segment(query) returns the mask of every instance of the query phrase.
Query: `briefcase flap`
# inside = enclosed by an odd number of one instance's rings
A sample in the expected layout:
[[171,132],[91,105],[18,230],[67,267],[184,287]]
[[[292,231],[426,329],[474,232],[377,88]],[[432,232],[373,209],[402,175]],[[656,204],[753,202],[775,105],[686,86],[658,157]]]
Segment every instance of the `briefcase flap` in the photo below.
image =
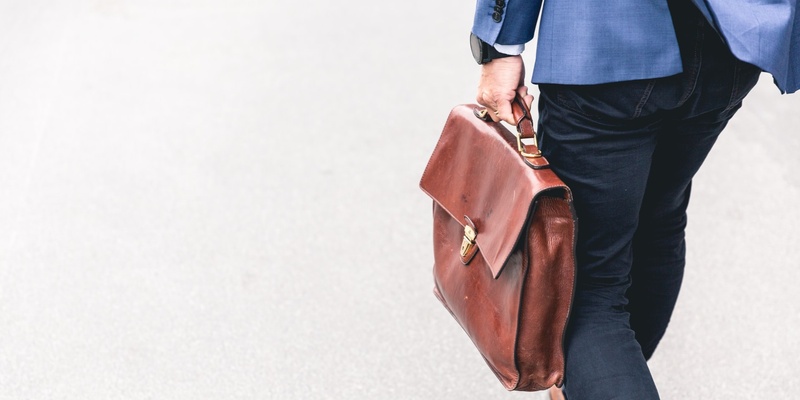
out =
[[[467,224],[465,216],[474,223],[478,253],[488,264],[494,277],[498,277],[526,225],[526,220],[532,213],[532,206],[537,196],[546,191],[553,189],[565,196],[570,196],[569,190],[549,168],[535,169],[526,163],[516,148],[516,137],[499,123],[485,122],[474,115],[475,105],[459,105],[451,111],[440,138],[424,172],[420,182],[421,189],[463,226]],[[457,253],[461,244],[460,239],[454,245]]]

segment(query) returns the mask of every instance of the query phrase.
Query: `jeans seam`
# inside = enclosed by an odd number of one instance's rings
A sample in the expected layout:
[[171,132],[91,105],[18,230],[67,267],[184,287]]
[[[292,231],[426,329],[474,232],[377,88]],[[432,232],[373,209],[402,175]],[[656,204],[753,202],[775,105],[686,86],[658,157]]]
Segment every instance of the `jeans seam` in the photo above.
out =
[[683,97],[679,100],[678,104],[682,104],[688,100],[694,92],[697,85],[699,74],[702,64],[702,54],[701,50],[704,40],[704,34],[702,30],[698,29],[694,45],[692,62],[690,71],[683,71],[691,75],[686,77],[691,79],[691,85],[685,93]]
[[739,90],[738,90],[741,72],[741,63],[737,61],[735,64],[733,74],[733,80],[731,92],[728,104],[724,111],[728,111],[732,109],[735,105],[735,99],[737,98]]
[[635,109],[633,117],[634,119],[640,116],[645,105],[649,99],[650,96],[655,85],[656,80],[652,79],[648,84],[640,100]]

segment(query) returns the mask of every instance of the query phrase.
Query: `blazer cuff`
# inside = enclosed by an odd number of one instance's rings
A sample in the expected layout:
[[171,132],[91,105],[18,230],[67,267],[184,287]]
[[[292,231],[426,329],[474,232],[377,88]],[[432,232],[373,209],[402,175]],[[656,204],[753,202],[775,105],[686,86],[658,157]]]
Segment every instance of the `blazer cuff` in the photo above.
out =
[[477,0],[472,32],[485,42],[491,45],[500,44],[508,44],[515,45],[529,42],[533,37],[542,2],[542,0]]

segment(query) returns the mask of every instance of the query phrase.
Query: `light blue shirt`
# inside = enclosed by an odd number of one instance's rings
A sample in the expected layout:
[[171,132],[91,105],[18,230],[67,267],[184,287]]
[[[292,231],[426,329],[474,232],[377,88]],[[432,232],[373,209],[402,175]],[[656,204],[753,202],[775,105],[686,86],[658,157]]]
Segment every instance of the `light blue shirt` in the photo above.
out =
[[[473,28],[474,33],[489,44],[516,45],[526,43],[532,39],[540,13],[539,40],[532,79],[532,83],[594,84],[669,76],[682,72],[681,59],[669,10],[666,0],[607,0],[603,1],[565,0],[478,0]],[[798,0],[693,0],[700,10],[721,34],[736,57],[771,73],[782,92],[794,92],[800,88],[800,16],[796,14]]]

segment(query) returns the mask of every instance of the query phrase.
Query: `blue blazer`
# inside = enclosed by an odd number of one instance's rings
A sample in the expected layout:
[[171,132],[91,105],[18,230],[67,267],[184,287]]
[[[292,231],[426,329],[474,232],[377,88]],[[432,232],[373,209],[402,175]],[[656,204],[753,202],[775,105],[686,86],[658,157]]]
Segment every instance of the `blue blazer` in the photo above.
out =
[[[516,45],[526,43],[532,39],[541,12],[536,58],[532,78],[532,83],[592,84],[662,77],[682,72],[680,55],[667,0],[614,0],[596,1],[572,0],[477,0],[473,31],[479,37],[490,44]],[[800,16],[797,12],[797,0],[693,0],[700,10],[722,35],[735,56],[773,74],[776,82],[782,92],[793,92],[800,88]]]

